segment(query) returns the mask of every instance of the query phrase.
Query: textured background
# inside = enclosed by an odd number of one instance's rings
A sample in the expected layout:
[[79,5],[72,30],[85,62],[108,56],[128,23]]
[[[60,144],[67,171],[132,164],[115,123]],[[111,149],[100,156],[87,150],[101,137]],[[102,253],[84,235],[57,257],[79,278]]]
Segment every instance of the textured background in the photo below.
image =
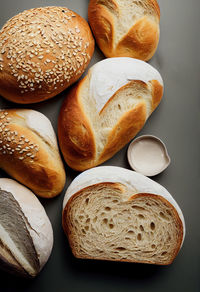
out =
[[[165,83],[165,94],[162,102],[139,135],[144,134],[152,134],[158,136],[166,143],[172,162],[169,168],[159,176],[154,177],[154,180],[162,184],[170,191],[181,207],[185,217],[187,232],[183,247],[173,264],[167,267],[125,263],[104,262],[81,260],[75,259],[71,254],[68,243],[61,226],[61,211],[64,192],[58,197],[49,201],[41,200],[48,214],[53,225],[55,242],[52,254],[45,268],[37,278],[32,280],[18,279],[2,272],[0,274],[0,291],[5,292],[10,291],[31,292],[41,291],[56,292],[71,291],[69,292],[82,291],[92,292],[105,291],[126,292],[130,291],[145,292],[169,291],[194,292],[200,291],[200,250],[199,246],[200,238],[199,221],[200,189],[200,104],[200,61],[199,20],[200,0],[160,0],[161,16],[161,37],[157,52],[150,62],[154,66],[160,71]],[[6,20],[25,9],[42,6],[58,5],[69,7],[87,19],[87,12],[88,0],[14,0],[1,0],[0,27],[4,24]],[[41,111],[50,118],[56,131],[58,113],[66,92],[49,101],[24,107]],[[126,156],[127,146],[104,165],[116,165],[129,168]],[[67,178],[66,188],[77,174],[66,166]],[[5,108],[15,108],[20,106],[3,100],[0,96],[0,107]],[[104,57],[97,48],[90,66]],[[1,171],[0,176],[6,177],[7,175]]]

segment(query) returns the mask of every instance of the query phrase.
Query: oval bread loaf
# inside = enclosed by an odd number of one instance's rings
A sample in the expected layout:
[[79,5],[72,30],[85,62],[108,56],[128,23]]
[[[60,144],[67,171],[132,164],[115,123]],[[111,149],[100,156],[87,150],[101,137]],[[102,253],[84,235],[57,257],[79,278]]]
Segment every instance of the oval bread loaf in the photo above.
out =
[[60,156],[55,133],[49,119],[41,113],[33,110],[17,109],[9,109],[7,110],[0,110],[0,167],[10,175],[34,191],[34,193],[42,197],[50,198],[59,194],[65,186],[65,170]]
[[75,257],[80,258],[145,263],[163,265],[167,265],[172,263],[179,251],[183,243],[185,235],[185,225],[183,215],[179,207],[173,198],[165,188],[141,174],[125,169],[118,167],[105,166],[91,169],[84,172],[75,178],[67,190],[63,204],[63,227],[68,239],[73,253]]
[[102,163],[111,157],[124,146],[141,130],[150,114],[155,110],[161,100],[163,93],[163,81],[158,71],[148,64],[140,60],[129,58],[109,58],[98,63],[89,69],[87,76],[79,82],[69,91],[60,111],[58,126],[58,132],[59,142],[64,158],[68,165],[74,169],[81,171],[93,167]]
[[33,277],[37,275],[46,263],[51,253],[53,242],[53,232],[51,224],[42,205],[36,197],[30,190],[16,182],[14,180],[1,178],[0,181],[0,257],[0,265],[4,270],[17,275],[28,277]]
[[106,57],[132,57],[147,61],[153,56],[158,46],[160,30],[159,28],[160,16],[160,11],[159,6],[156,0],[135,0],[137,1],[129,0],[90,0],[88,14],[88,19],[97,42],[100,48]]
[[89,63],[94,51],[94,40],[88,24],[81,16],[65,7],[41,7],[27,10],[11,18],[4,26],[0,32],[0,95],[13,102],[25,104],[39,102],[55,96],[78,80],[85,70]]

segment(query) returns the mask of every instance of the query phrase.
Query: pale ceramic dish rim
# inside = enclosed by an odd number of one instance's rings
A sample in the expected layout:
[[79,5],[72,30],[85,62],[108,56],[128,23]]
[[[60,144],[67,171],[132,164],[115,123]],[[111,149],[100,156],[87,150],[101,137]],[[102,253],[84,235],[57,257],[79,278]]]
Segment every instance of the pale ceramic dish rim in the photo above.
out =
[[[128,147],[127,154],[127,156],[129,164],[133,170],[143,174],[144,175],[150,177],[157,175],[161,173],[170,165],[171,161],[171,159],[168,153],[168,152],[167,148],[165,144],[161,139],[154,135],[148,134],[144,135],[139,136],[131,141]],[[150,174],[149,174],[146,172],[142,172],[138,167],[134,165],[134,162],[132,158],[131,157],[131,152],[134,145],[136,143],[140,140],[149,139],[153,139],[160,143],[161,146],[163,147],[164,153],[167,159],[166,159],[167,161],[165,165],[161,168],[158,170],[156,170]]]

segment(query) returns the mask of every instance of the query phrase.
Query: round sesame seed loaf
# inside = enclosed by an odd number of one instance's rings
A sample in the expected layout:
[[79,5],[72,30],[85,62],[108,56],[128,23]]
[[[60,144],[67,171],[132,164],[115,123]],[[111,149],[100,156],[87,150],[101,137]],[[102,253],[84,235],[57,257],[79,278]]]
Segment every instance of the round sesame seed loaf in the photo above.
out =
[[56,136],[49,120],[41,113],[33,110],[19,109],[10,109],[8,110],[0,110],[0,167],[12,177],[31,189],[36,194],[42,197],[50,198],[60,194],[65,184],[65,172],[58,148]]
[[11,101],[24,104],[40,102],[55,96],[78,80],[85,70],[89,63],[93,54],[94,48],[94,41],[88,22],[76,13],[64,7],[43,7],[27,10],[13,17],[5,24],[0,32],[0,95]]

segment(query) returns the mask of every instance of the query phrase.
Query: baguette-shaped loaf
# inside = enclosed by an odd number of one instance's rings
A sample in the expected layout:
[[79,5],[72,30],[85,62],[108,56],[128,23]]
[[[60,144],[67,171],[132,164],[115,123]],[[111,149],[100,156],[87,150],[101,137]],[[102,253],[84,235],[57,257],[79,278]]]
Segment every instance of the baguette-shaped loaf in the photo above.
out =
[[106,57],[132,57],[147,61],[154,55],[158,45],[160,32],[159,26],[160,18],[160,9],[156,0],[111,0],[90,0],[88,12],[88,18],[96,40],[100,48]]
[[51,123],[48,118],[41,113],[33,110],[17,109],[10,109],[8,110],[0,110],[0,167],[11,176],[31,189],[36,194],[40,196],[49,198],[58,195],[64,187],[65,181],[65,173],[59,152],[56,136]]
[[30,190],[13,180],[1,178],[0,181],[0,267],[9,272],[18,275],[28,277],[33,277],[37,275],[45,264],[50,256],[53,244],[53,232],[51,224],[42,205],[36,197]]
[[91,67],[84,79],[79,82],[69,91],[61,109],[58,126],[58,132],[60,147],[66,161],[70,167],[81,171],[93,167],[102,163],[111,157],[131,140],[143,127],[147,119],[159,104],[163,94],[163,81],[158,71],[148,64],[140,60],[129,58],[109,58],[98,63]]
[[125,169],[118,167],[104,166],[88,170],[76,177],[67,190],[63,204],[63,228],[68,237],[69,242],[73,253],[76,257],[81,258],[146,263],[163,265],[167,265],[172,263],[179,251],[183,243],[185,235],[185,225],[183,215],[178,205],[168,191],[162,186],[141,174]]

